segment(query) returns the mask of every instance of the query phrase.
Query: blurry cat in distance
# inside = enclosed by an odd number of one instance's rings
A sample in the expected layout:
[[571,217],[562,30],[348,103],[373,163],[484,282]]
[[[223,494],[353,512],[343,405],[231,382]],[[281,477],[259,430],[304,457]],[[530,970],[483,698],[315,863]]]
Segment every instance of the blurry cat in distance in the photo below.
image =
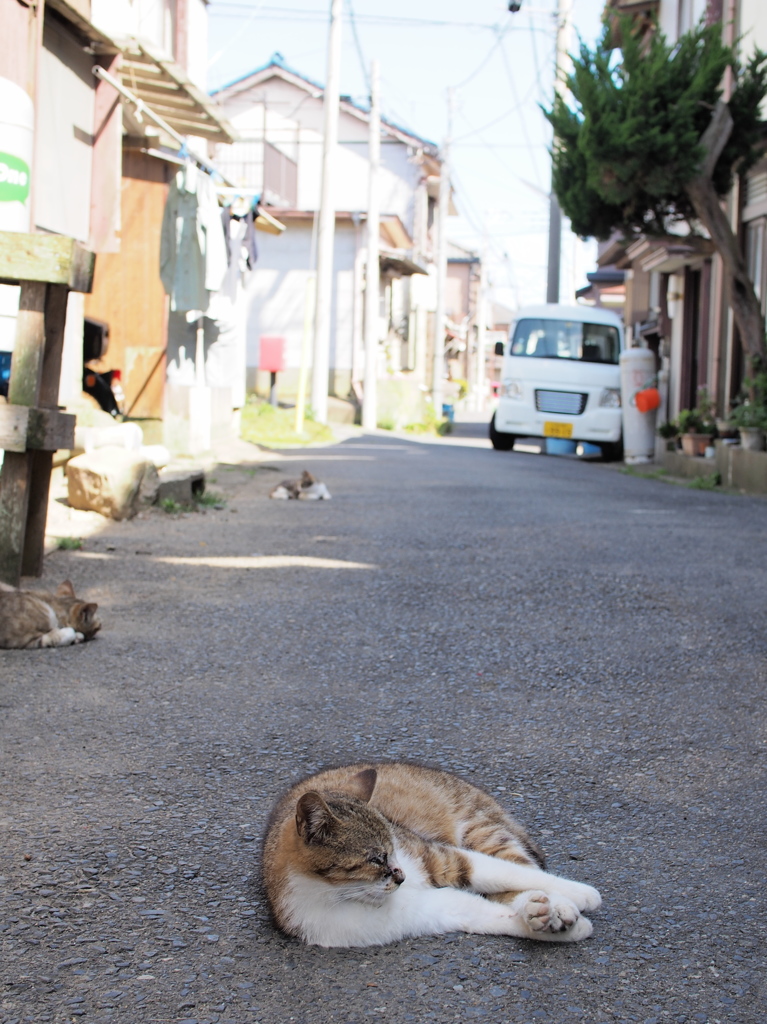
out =
[[331,500],[331,495],[326,485],[318,480],[308,471],[304,470],[299,480],[285,480],[275,486],[270,492],[270,498],[285,500]]
[[102,626],[97,613],[98,604],[77,598],[70,581],[64,581],[53,593],[16,589],[0,582],[0,649],[25,649],[66,646],[92,639]]
[[560,942],[576,941],[590,937],[593,925],[581,912],[598,909],[602,898],[592,886],[546,873],[543,854],[521,826],[488,794],[448,772],[394,762],[377,764],[365,763],[323,771],[293,786],[272,811],[263,850],[263,879],[275,922],[283,931],[308,943],[328,947],[380,945],[411,937],[461,931]]

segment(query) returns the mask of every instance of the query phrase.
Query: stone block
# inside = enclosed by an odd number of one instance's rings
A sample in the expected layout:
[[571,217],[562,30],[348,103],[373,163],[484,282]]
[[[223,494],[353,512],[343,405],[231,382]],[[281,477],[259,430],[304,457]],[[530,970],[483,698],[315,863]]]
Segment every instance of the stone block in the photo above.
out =
[[156,467],[138,452],[118,447],[104,447],[71,459],[67,464],[68,502],[72,508],[95,511],[107,517],[118,520],[131,518],[156,501],[159,487],[159,477]]

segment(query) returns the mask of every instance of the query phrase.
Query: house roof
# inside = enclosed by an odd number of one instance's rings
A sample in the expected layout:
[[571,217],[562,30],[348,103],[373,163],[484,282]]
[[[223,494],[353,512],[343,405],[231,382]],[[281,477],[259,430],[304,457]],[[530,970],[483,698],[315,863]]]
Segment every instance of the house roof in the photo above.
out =
[[[78,8],[73,0],[48,0],[46,8],[65,21],[94,53],[110,55],[122,54],[118,74],[123,86],[159,116],[179,135],[201,137],[218,142],[233,142],[238,136],[216,103],[191,81],[181,66],[147,42],[133,37],[111,38],[91,22]],[[143,135],[142,122],[128,115],[126,119],[129,134]]]
[[[662,237],[642,236],[630,242],[616,243],[615,251],[608,251],[613,258],[610,262],[615,264],[618,269],[625,269],[635,265],[645,272],[655,271],[673,273],[685,266],[700,263],[714,252],[713,243],[708,239],[694,235],[682,236],[671,235]],[[607,251],[596,261],[603,266],[607,263]]]
[[193,83],[179,65],[142,40],[130,39],[121,42],[123,57],[118,71],[124,85],[150,107],[181,135],[190,135],[224,143],[236,141],[237,133],[225,117],[219,105]]
[[[310,94],[318,92],[324,94],[324,85],[289,67],[279,55],[275,54],[268,63],[212,92],[215,97],[221,102],[233,97],[273,77],[279,77]],[[405,128],[382,116],[381,125],[386,132],[404,143],[422,148],[430,156],[438,158],[439,148],[435,143]],[[369,109],[357,103],[349,96],[340,96],[340,109],[351,115],[365,121],[369,119]]]
[[452,241],[448,240],[447,245],[447,255],[449,263],[465,263],[470,264],[481,263],[481,257],[477,252],[468,249]]

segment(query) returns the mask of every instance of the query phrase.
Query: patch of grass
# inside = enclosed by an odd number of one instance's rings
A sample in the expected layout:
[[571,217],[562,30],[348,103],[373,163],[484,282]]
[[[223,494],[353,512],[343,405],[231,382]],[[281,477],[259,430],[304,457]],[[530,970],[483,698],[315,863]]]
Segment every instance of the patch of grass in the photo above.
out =
[[620,471],[624,474],[649,479],[663,479],[668,477],[668,470],[661,468],[645,471],[640,470],[632,466],[623,466]]
[[192,495],[196,506],[206,508],[222,509],[226,507],[227,502],[225,496],[218,492],[206,489],[202,493]]
[[227,504],[227,499],[223,494],[206,488],[203,492],[193,494],[191,504],[179,502],[171,497],[163,499],[159,502],[159,507],[168,514],[175,515],[186,512],[195,512],[205,509],[215,509],[219,510],[225,508]]
[[665,468],[644,471],[640,468],[629,466],[623,466],[620,471],[626,475],[648,479],[654,479],[661,480],[667,483],[694,489],[707,490],[721,489],[721,476],[717,471],[706,475],[689,479],[685,478],[672,477]]
[[686,486],[693,489],[713,490],[721,486],[721,476],[717,471],[703,476],[697,477],[687,482]]
[[435,434],[443,436],[450,434],[452,431],[452,423],[446,418],[442,418],[438,417],[432,405],[427,405],[423,420],[408,424],[404,428],[406,432],[417,434]]
[[83,542],[81,538],[71,537],[59,537],[56,544],[58,550],[81,550],[83,546]]
[[295,410],[275,408],[269,403],[249,400],[242,411],[240,436],[245,441],[270,447],[276,447],[334,441],[334,435],[328,426],[314,422],[310,415],[305,416],[302,433],[295,432]]
[[376,425],[378,429],[387,430],[393,431],[396,426],[395,421],[389,418],[378,419]]

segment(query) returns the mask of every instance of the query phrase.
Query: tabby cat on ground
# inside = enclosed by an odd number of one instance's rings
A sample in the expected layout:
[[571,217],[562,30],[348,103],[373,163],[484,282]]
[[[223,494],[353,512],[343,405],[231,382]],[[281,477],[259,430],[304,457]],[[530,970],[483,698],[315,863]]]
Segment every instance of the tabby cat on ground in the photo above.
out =
[[592,924],[581,912],[598,909],[601,896],[592,886],[546,873],[543,854],[521,826],[487,793],[447,772],[398,762],[376,764],[364,763],[323,771],[293,786],[272,811],[263,850],[263,879],[275,923],[285,932],[309,943],[327,947],[382,945],[409,937],[460,931],[560,942],[578,941],[592,935]]
[[98,604],[77,599],[71,581],[65,581],[52,593],[16,589],[0,582],[0,649],[24,649],[67,646],[92,639],[101,627],[101,622],[97,614]]

